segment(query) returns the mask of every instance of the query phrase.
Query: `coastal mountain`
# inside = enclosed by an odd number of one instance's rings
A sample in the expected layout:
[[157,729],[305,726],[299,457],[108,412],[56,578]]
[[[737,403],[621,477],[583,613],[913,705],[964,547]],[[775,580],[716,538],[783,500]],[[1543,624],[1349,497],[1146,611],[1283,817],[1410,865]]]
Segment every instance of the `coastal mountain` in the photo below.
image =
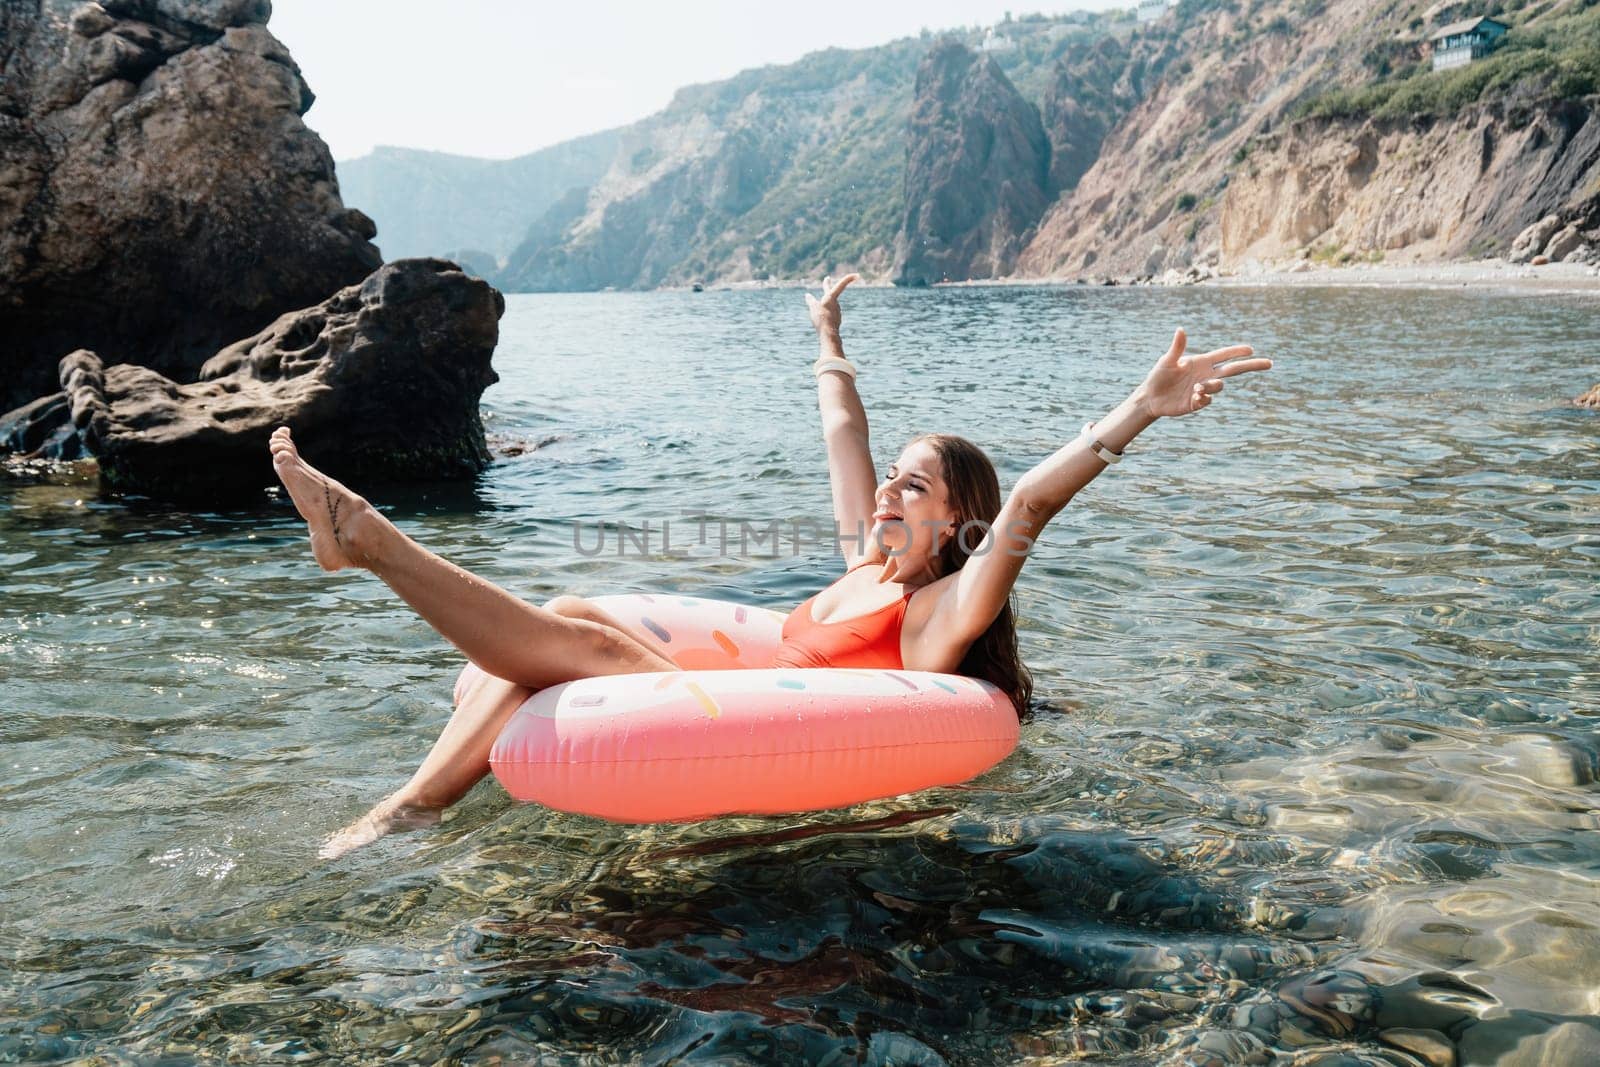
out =
[[382,145],[364,156],[337,164],[343,197],[382,222],[382,249],[387,259],[477,252],[491,261],[503,260],[523,238],[532,220],[537,218],[573,188],[589,186],[603,174],[614,156],[618,139],[615,131],[606,131],[569,141],[510,160],[493,160]]
[[[832,50],[680,92],[663,112],[612,133],[613,149],[596,176],[523,205],[522,237],[492,270],[498,285],[525,290],[629,288],[810,278],[852,269],[903,285],[992,278],[1196,276],[1257,261],[1427,260],[1502,254],[1539,226],[1539,251],[1590,258],[1600,246],[1600,120],[1600,9],[1583,0],[1496,0],[1492,11],[1510,30],[1494,49],[1455,69],[1432,70],[1432,36],[1445,24],[1486,13],[1473,4],[1411,0],[1183,0],[1170,8],[1054,18],[1037,16],[855,51]],[[461,226],[435,238],[456,248],[488,240]],[[412,195],[397,173],[385,172],[391,196]]]
[[681,90],[665,111],[619,131],[619,147],[609,169],[592,185],[572,192],[537,220],[497,277],[511,289],[551,290],[625,288],[799,276],[824,263],[850,264],[879,274],[889,269],[903,201],[905,127],[922,41],[903,41],[877,49],[823,52],[791,66],[745,72],[725,82]]

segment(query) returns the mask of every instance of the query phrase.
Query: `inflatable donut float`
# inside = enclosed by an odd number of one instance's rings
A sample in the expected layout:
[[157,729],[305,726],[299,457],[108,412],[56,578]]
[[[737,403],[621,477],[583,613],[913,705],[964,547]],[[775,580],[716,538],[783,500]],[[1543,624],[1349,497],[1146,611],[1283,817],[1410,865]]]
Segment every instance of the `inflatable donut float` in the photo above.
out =
[[525,702],[502,729],[489,758],[493,772],[512,797],[623,823],[686,821],[731,814],[777,814],[833,808],[966,781],[996,765],[1014,750],[1019,736],[1018,716],[1009,699],[990,683],[960,676],[903,670],[771,668],[785,615],[766,609],[695,597],[626,595],[591,598],[593,602],[626,624],[652,634],[669,649],[680,671],[585,678],[542,690]]

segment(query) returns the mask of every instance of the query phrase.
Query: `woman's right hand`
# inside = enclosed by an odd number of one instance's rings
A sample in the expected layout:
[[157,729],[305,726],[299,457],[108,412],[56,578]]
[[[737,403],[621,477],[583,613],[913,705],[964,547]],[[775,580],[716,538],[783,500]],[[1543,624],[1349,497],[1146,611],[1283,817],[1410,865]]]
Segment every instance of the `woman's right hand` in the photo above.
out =
[[812,324],[819,334],[825,336],[838,334],[841,322],[841,313],[837,299],[844,289],[853,282],[859,280],[859,274],[851,273],[835,282],[830,276],[823,280],[824,296],[819,300],[809,292],[805,294]]
[[1185,332],[1178,328],[1168,352],[1158,361],[1136,392],[1139,404],[1151,418],[1183,416],[1194,413],[1209,405],[1215,395],[1223,389],[1225,379],[1239,374],[1272,369],[1272,360],[1265,358],[1245,358],[1253,355],[1253,348],[1245,345],[1233,346],[1194,356],[1185,355],[1187,341]]

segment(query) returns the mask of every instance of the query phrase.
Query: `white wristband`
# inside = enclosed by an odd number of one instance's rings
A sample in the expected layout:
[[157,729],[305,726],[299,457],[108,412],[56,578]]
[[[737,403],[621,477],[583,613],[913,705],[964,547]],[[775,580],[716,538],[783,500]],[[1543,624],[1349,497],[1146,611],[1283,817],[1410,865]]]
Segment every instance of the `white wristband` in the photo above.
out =
[[1100,442],[1094,435],[1094,424],[1090,422],[1085,424],[1081,435],[1094,455],[1109,465],[1119,463],[1123,457],[1122,453],[1114,452]]
[[813,365],[814,374],[819,380],[822,374],[832,371],[836,371],[848,375],[852,380],[856,378],[857,369],[851,362],[844,358],[828,356],[819,358]]

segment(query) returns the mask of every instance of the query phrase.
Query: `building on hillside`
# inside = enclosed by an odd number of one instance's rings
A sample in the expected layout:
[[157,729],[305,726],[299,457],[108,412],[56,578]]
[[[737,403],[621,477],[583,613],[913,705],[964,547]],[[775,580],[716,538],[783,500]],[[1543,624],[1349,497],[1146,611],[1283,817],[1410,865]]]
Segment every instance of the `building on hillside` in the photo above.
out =
[[1488,54],[1494,49],[1509,28],[1506,24],[1487,17],[1478,17],[1449,24],[1436,31],[1431,38],[1432,50],[1432,69],[1436,71],[1449,69],[1465,65]]
[[1137,18],[1140,23],[1153,21],[1165,15],[1169,7],[1167,0],[1140,0],[1136,10]]
[[984,31],[984,43],[978,46],[978,51],[1013,51],[1017,43],[1005,34],[1001,34],[991,26]]

